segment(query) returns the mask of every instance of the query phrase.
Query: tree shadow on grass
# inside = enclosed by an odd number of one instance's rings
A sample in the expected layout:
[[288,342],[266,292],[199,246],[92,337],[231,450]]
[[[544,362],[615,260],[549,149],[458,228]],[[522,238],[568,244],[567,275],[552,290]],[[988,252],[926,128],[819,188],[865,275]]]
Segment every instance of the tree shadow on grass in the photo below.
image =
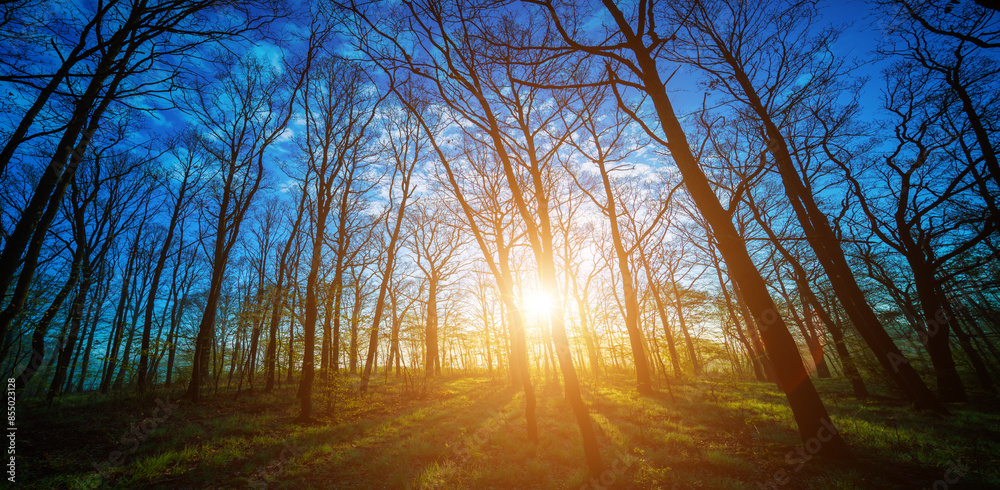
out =
[[418,479],[423,469],[449,459],[463,435],[473,433],[504,407],[514,403],[514,392],[488,383],[456,379],[434,381],[433,389],[423,399],[408,399],[391,386],[362,397],[355,394],[340,400],[340,411],[306,426],[295,422],[297,405],[293,387],[272,394],[269,403],[221,402],[193,408],[186,416],[186,424],[153,439],[120,474],[115,475],[114,484],[153,487],[253,486],[284,487],[337,487],[404,486],[405,482]]
[[[960,461],[966,470],[956,484],[956,472],[947,474],[951,488],[994,488],[998,482],[996,460],[961,434],[973,425],[995,435],[997,417],[977,411],[944,419],[932,418],[905,408],[864,403],[827,404],[834,421],[858,457],[853,463],[822,462],[804,452],[784,396],[772,384],[724,381],[700,381],[674,387],[676,403],[667,396],[641,396],[623,386],[604,386],[591,391],[591,405],[606,445],[642,459],[620,478],[618,485],[642,487],[657,486],[675,487],[738,488],[753,487],[776,488],[930,488]],[[993,445],[995,455],[1000,446]]]

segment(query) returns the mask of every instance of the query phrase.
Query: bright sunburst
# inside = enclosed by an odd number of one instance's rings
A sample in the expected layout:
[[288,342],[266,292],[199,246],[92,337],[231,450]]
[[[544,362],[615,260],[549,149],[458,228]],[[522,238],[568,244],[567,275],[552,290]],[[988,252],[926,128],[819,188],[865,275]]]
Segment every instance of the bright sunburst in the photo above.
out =
[[549,294],[541,291],[536,291],[524,296],[523,301],[523,306],[526,313],[530,315],[547,315],[554,306],[555,303]]

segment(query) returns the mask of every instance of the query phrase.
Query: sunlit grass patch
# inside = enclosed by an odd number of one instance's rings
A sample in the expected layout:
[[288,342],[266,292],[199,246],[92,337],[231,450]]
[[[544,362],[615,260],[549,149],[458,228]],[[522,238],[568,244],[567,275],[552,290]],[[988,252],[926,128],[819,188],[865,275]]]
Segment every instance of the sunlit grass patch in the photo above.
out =
[[201,460],[204,448],[195,446],[175,451],[170,451],[141,459],[132,465],[127,481],[134,482],[149,482],[183,473]]
[[726,450],[714,449],[704,451],[703,456],[711,469],[720,473],[734,475],[747,474],[752,472],[754,468],[749,462],[736,456]]
[[414,482],[416,488],[425,489],[449,488],[446,483],[455,479],[457,472],[456,465],[450,460],[440,464],[436,462],[424,467],[424,469],[419,473]]
[[661,433],[661,437],[657,438],[656,442],[663,445],[666,449],[695,448],[697,444],[696,440],[691,436],[687,434],[674,431],[670,431]]

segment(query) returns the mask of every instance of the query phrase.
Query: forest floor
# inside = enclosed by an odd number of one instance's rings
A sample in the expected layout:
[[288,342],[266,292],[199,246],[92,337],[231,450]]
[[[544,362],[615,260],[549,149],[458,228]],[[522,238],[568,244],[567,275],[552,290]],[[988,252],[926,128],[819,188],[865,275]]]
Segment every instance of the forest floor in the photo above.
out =
[[584,385],[586,398],[608,469],[598,481],[587,478],[578,428],[559,387],[537,381],[539,444],[530,444],[525,431],[523,394],[487,377],[446,376],[426,382],[381,376],[365,396],[357,394],[357,377],[343,376],[338,386],[318,386],[314,393],[315,424],[299,424],[295,386],[286,385],[270,393],[210,392],[199,405],[177,400],[183,386],[141,398],[84,394],[66,396],[51,407],[29,399],[17,401],[17,482],[40,488],[516,488],[897,488],[926,489],[1000,488],[1000,415],[994,406],[951,405],[952,415],[943,418],[917,412],[890,398],[857,402],[843,380],[820,380],[817,384],[835,423],[857,456],[853,463],[835,463],[813,459],[803,450],[784,397],[772,384],[706,378],[662,387],[656,396],[639,396],[626,376]]

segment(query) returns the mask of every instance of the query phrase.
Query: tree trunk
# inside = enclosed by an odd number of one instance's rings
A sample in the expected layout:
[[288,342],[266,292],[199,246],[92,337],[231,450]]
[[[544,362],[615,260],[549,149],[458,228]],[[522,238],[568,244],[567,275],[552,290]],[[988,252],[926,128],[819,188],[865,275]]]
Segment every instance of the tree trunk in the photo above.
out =
[[944,308],[944,303],[935,286],[936,282],[932,272],[927,270],[911,261],[918,296],[923,312],[922,324],[920,329],[921,339],[924,343],[930,356],[937,380],[938,395],[943,402],[966,402],[966,397],[963,383],[958,373],[952,353],[950,343],[950,333],[951,329],[950,320]]
[[[756,380],[761,382],[768,381],[768,377],[766,373],[765,365],[768,361],[762,358],[766,354],[757,350],[754,345],[748,340],[740,322],[736,314],[736,307],[724,281],[721,268],[721,264],[716,264],[716,269],[719,282],[726,304],[729,315],[737,331],[737,337],[747,352]],[[753,325],[748,325],[748,331]]]
[[[603,210],[609,220],[613,246],[615,251],[623,286],[625,309],[625,325],[629,338],[633,356],[633,362],[636,370],[637,390],[640,394],[649,394],[653,393],[649,368],[642,342],[642,335],[638,326],[639,307],[635,284],[629,264],[629,255],[625,249],[619,228],[617,216],[618,212],[609,176],[603,159],[598,158],[597,163],[599,167],[606,196],[606,203]],[[698,368],[697,361],[692,356],[697,375]]]
[[85,256],[82,263],[80,284],[70,310],[71,318],[70,330],[65,343],[59,353],[57,366],[45,400],[50,404],[56,395],[60,393],[63,387],[69,363],[79,332],[82,321],[83,309],[91,284],[91,274],[89,257]]
[[439,351],[437,329],[437,299],[438,279],[434,277],[432,272],[432,276],[429,280],[428,296],[426,313],[425,338],[426,347],[425,368],[425,375],[429,377],[440,374],[439,359]]
[[322,250],[325,239],[325,230],[327,211],[320,200],[319,208],[316,217],[312,248],[306,284],[304,319],[303,323],[304,341],[302,367],[302,374],[297,396],[300,400],[301,409],[298,418],[299,422],[307,422],[311,420],[311,391],[315,376],[315,335],[318,312],[317,297],[317,280],[320,267],[322,263]]
[[805,187],[792,161],[786,140],[757,96],[756,90],[739,64],[728,51],[722,49],[723,56],[733,69],[736,80],[743,89],[752,110],[757,114],[769,140],[768,150],[773,155],[788,198],[811,247],[819,260],[850,320],[874,353],[885,371],[907,395],[917,408],[946,412],[946,410],[927,387],[919,375],[902,354],[868,303],[848,263],[838,240],[827,218],[818,207],[815,200]]
[[634,32],[622,13],[612,0],[602,0],[625,37],[625,45],[636,57],[638,74],[658,114],[660,125],[667,139],[667,146],[683,178],[689,194],[714,233],[719,249],[731,275],[739,285],[755,318],[762,327],[765,347],[776,368],[776,374],[789,402],[803,442],[827,432],[819,454],[836,458],[850,458],[850,451],[833,426],[824,406],[807,374],[794,342],[772,299],[768,294],[766,284],[750,258],[745,243],[736,231],[729,214],[723,208],[693,154],[667,94],[657,66],[648,48]]
[[141,393],[146,389],[147,381],[147,372],[149,364],[149,357],[150,339],[154,308],[160,280],[170,249],[182,209],[190,175],[190,170],[186,170],[172,211],[166,235],[153,271],[149,292],[147,297],[140,348],[140,357],[136,390]]
[[80,277],[80,270],[87,247],[86,243],[78,244],[74,252],[67,281],[55,296],[43,315],[36,325],[31,338],[31,353],[28,364],[16,378],[16,390],[20,391],[33,376],[39,368],[44,358],[44,347],[45,339],[49,326],[65,300],[76,286]]
[[684,308],[681,293],[677,286],[677,281],[671,278],[671,283],[674,296],[680,329],[684,337],[685,342],[692,365],[693,373],[696,377],[702,374],[701,366],[698,359],[694,345],[685,321],[684,312]]

